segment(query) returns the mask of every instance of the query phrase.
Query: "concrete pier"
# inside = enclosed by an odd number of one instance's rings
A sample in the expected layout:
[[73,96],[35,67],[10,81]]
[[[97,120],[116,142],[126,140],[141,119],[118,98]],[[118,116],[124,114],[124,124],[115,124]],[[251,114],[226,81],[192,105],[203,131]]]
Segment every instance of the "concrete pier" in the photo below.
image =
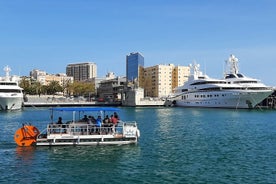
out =
[[170,106],[168,101],[163,100],[159,99],[149,98],[140,98],[135,96],[137,95],[132,96],[128,94],[129,95],[127,99],[128,100],[124,100],[121,102],[108,102],[88,101],[83,98],[68,98],[61,96],[40,95],[42,96],[34,95],[30,95],[26,96],[26,100],[24,103],[24,107],[45,107],[66,106],[130,106],[134,107],[139,106]]
[[24,103],[24,107],[44,107],[63,106],[120,106],[121,104],[121,102],[111,102],[113,103],[108,102],[104,102],[88,101],[82,98],[67,98],[60,96],[55,96],[45,95],[41,96],[35,95],[28,95],[26,100]]

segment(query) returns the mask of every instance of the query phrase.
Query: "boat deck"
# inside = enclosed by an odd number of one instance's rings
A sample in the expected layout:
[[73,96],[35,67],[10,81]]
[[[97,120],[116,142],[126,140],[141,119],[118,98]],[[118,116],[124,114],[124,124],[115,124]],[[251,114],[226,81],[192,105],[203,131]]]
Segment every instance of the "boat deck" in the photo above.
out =
[[65,124],[61,125],[57,124],[49,124],[46,129],[39,134],[36,141],[36,145],[90,145],[113,144],[129,144],[137,142],[138,135],[136,122],[124,122],[117,126],[109,125],[101,127],[98,127],[92,124],[74,123]]

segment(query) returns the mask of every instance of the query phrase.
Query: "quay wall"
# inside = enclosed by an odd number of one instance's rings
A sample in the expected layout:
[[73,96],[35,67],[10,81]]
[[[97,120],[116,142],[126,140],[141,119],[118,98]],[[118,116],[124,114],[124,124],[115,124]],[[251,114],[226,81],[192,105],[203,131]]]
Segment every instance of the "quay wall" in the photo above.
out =
[[107,102],[87,101],[86,99],[82,98],[68,98],[60,96],[46,95],[40,95],[42,96],[34,95],[27,95],[23,105],[25,106],[23,107],[39,107],[68,106],[134,106],[132,107],[139,106],[163,106],[165,105],[165,101],[159,100],[147,100],[149,99],[143,100],[139,100],[138,103],[130,103],[114,102]]
[[25,106],[23,107],[37,107],[64,106],[119,106],[122,104],[119,102],[112,102],[114,103],[105,102],[87,101],[86,99],[82,98],[68,98],[60,96],[46,95],[41,96],[35,95],[28,95],[25,100],[23,105]]

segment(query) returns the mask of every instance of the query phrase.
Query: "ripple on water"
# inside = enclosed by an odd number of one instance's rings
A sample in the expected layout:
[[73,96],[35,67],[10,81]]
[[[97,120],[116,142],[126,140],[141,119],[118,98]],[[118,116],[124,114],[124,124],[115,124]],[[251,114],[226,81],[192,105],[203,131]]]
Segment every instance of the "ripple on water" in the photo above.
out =
[[258,111],[209,109],[165,108],[121,108],[120,117],[125,120],[137,120],[140,129],[141,137],[137,145],[112,146],[56,147],[21,148],[16,146],[13,141],[13,135],[15,131],[22,122],[30,122],[40,127],[45,127],[50,112],[34,109],[28,109],[22,112],[14,114],[4,113],[0,121],[3,125],[0,134],[1,143],[0,148],[0,182],[17,183],[132,183],[275,183],[276,169],[276,113],[272,111]]

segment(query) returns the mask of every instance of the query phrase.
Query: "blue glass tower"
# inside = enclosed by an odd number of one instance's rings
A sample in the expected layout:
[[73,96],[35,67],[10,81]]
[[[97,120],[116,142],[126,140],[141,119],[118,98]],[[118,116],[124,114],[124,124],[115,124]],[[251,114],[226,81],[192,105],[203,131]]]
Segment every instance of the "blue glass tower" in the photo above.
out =
[[140,66],[144,67],[144,57],[138,52],[134,53],[130,53],[130,54],[126,56],[126,73],[127,81],[131,81],[138,80],[139,78],[139,68]]

